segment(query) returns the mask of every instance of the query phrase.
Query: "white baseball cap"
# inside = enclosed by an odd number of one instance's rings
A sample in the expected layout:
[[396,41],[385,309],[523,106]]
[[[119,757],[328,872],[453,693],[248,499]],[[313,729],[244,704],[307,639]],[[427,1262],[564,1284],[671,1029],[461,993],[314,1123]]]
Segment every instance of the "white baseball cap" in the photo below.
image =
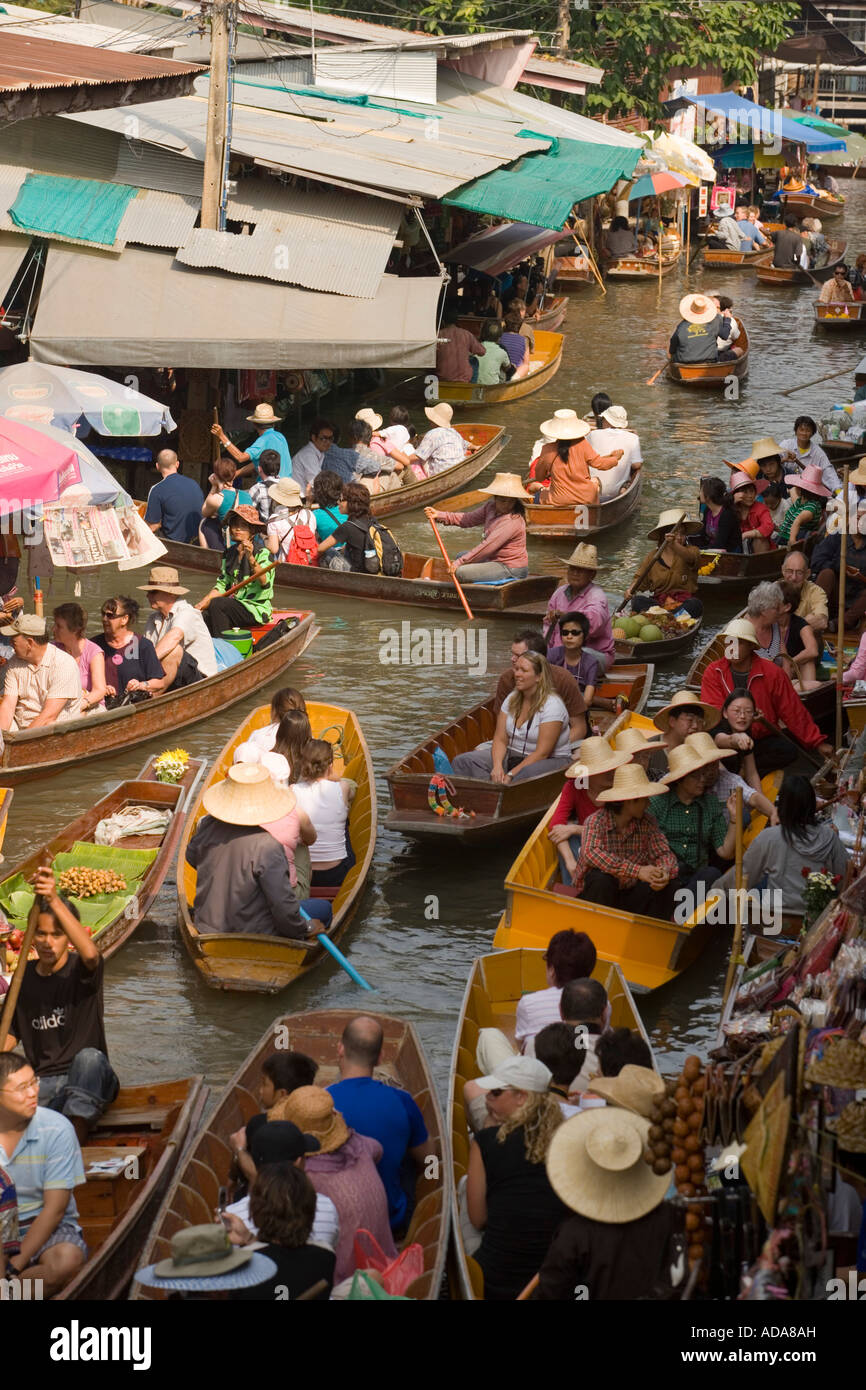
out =
[[548,1089],[553,1076],[550,1069],[536,1058],[520,1055],[516,1055],[503,1060],[490,1075],[477,1079],[476,1083],[482,1090],[491,1091],[495,1089],[512,1089],[544,1094]]
[[235,750],[233,757],[233,764],[258,764],[261,760],[261,749],[255,744],[249,741],[240,744]]

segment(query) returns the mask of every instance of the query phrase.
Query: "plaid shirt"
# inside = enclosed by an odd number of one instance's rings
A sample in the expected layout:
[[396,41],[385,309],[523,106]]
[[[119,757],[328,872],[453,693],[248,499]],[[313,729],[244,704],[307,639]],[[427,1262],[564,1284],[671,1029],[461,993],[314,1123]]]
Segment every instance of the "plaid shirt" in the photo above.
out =
[[[646,813],[640,820],[631,820],[624,831],[617,827],[613,811],[605,807],[592,814],[584,823],[575,884],[579,897],[587,874],[593,868],[616,877],[623,888],[631,888],[637,880],[640,868],[649,865],[666,869],[673,878],[677,873],[677,861],[653,816]],[[666,800],[662,797],[653,800]]]
[[2,1166],[0,1166],[0,1251],[7,1257],[17,1254],[20,1250],[18,1222],[18,1210],[16,1189],[12,1179]]
[[727,816],[718,799],[712,792],[707,792],[688,805],[682,802],[673,786],[668,794],[650,799],[650,808],[677,860],[695,870],[707,863],[711,849],[717,850],[725,840],[728,830]]

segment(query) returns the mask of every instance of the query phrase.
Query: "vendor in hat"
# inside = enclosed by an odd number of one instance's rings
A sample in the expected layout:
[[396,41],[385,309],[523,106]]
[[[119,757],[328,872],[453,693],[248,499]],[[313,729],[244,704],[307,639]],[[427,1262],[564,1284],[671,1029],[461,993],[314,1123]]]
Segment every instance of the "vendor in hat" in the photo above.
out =
[[674,886],[678,870],[677,861],[649,808],[651,797],[661,801],[668,789],[663,784],[651,782],[643,768],[638,763],[630,762],[615,769],[612,786],[596,796],[602,807],[584,822],[573,885],[577,896],[587,901],[665,920],[672,918],[674,907]]
[[818,469],[821,481],[827,490],[827,495],[837,492],[841,487],[841,480],[837,471],[826,453],[817,440],[818,432],[817,424],[812,417],[801,415],[796,418],[794,424],[794,436],[786,438],[779,442],[783,464],[793,464],[794,468],[788,468],[788,473],[801,472],[811,465]]
[[[534,1300],[574,1302],[576,1288],[584,1287],[593,1303],[597,1301],[670,1298],[685,1274],[685,1260],[674,1261],[675,1236],[680,1232],[683,1220],[675,1207],[665,1202],[671,1174],[657,1175],[643,1155],[648,1145],[649,1119],[621,1103],[583,1112],[564,1122],[554,1134],[547,1158],[547,1170],[552,1188],[573,1214],[560,1225],[541,1267]],[[646,1108],[633,1086],[628,1097]]]
[[[213,641],[201,612],[184,598],[190,591],[180,584],[178,570],[168,566],[158,565],[151,568],[148,584],[137,587],[146,593],[153,611],[145,626],[145,636],[154,646],[164,673],[162,684],[151,683],[151,689],[166,691],[180,688],[216,674],[218,667]],[[128,688],[135,688],[135,682],[128,682]]]
[[563,883],[572,884],[576,873],[583,823],[600,808],[599,794],[611,786],[615,769],[628,763],[632,755],[631,750],[614,749],[605,738],[594,736],[582,740],[578,759],[565,773],[566,780],[548,829],[548,838],[557,847]]
[[759,495],[766,491],[769,483],[758,477],[758,465],[755,459],[747,459],[736,465],[730,465],[733,469],[730,479],[729,488],[740,523],[743,551],[747,553],[763,553],[776,547],[772,537],[776,526],[769,510],[759,499]]
[[[572,411],[558,411],[556,416],[544,422],[540,428],[550,441],[543,447],[536,463],[534,480],[530,484],[530,490],[538,494],[537,501],[557,506],[569,506],[576,503],[595,505],[601,500],[601,482],[590,473],[590,467],[600,472],[614,469],[624,455],[623,449],[614,449],[607,455],[599,455],[586,440],[591,431],[588,423]],[[550,486],[545,489],[541,485],[549,478]]]
[[566,582],[558,587],[550,598],[546,616],[548,645],[557,645],[561,640],[559,625],[568,613],[583,612],[589,623],[589,635],[583,646],[585,651],[601,660],[603,671],[612,662],[615,650],[608,599],[603,589],[595,582],[598,569],[598,555],[596,546],[581,541],[568,558],[560,557],[560,563],[566,568]]
[[228,438],[221,426],[217,422],[211,426],[211,433],[219,438],[223,448],[238,466],[236,477],[257,474],[261,477],[257,462],[264,451],[270,449],[276,450],[280,458],[279,477],[288,478],[292,476],[292,464],[287,438],[275,427],[282,422],[282,418],[275,415],[272,404],[260,403],[255,408],[252,416],[246,417],[248,422],[254,426],[257,437],[245,452],[236,447]]
[[282,843],[265,828],[289,815],[297,803],[293,791],[276,787],[265,767],[244,762],[230,768],[225,779],[207,788],[202,799],[206,814],[198,822],[186,852],[186,861],[197,873],[194,907],[195,928],[200,932],[265,935],[301,939],[316,935],[322,927],[302,916],[291,881],[290,866]]
[[[212,637],[230,629],[244,629],[269,622],[272,614],[274,586],[274,569],[263,572],[272,559],[264,538],[267,524],[261,520],[255,507],[239,504],[228,514],[229,534],[232,543],[223,555],[220,576],[213,588],[196,606],[205,616],[205,621]],[[244,580],[249,580],[237,595],[227,596],[226,591]]]
[[688,364],[713,363],[723,360],[732,360],[736,356],[730,349],[719,352],[717,339],[730,340],[732,328],[732,317],[730,309],[719,312],[714,302],[708,296],[696,293],[687,295],[679,303],[680,320],[671,337],[669,345],[670,356],[673,361]]
[[431,520],[466,529],[479,526],[483,528],[483,540],[472,549],[458,556],[459,564],[454,573],[462,583],[507,579],[525,579],[529,574],[524,503],[532,499],[524,488],[518,474],[498,473],[491,484],[480,490],[491,499],[467,512],[452,512],[425,507],[425,513]]
[[669,771],[660,779],[670,794],[653,798],[650,809],[677,861],[678,887],[689,894],[689,913],[702,902],[709,887],[722,871],[711,864],[711,860],[729,861],[734,857],[736,833],[736,795],[732,790],[727,803],[728,816],[713,792],[705,789],[704,770],[710,762],[720,761],[725,755],[720,749],[706,750],[687,743],[672,750],[669,756]]
[[[689,615],[696,618],[703,614],[703,605],[697,597],[698,583],[698,572],[701,562],[700,549],[687,539],[701,533],[701,522],[690,520],[682,508],[662,510],[655,527],[648,533],[648,539],[658,542],[665,541],[663,549],[655,557],[651,566],[639,581],[632,581],[623,598],[631,600],[632,613],[642,613],[654,605],[684,608]],[[641,564],[641,571],[653,555],[649,555]],[[635,593],[638,586],[642,593]]]
[[801,473],[785,474],[785,481],[789,488],[790,504],[775,534],[777,543],[791,549],[796,547],[810,531],[815,531],[822,523],[824,512],[824,503],[831,495],[829,489],[824,485],[820,468],[809,463]]

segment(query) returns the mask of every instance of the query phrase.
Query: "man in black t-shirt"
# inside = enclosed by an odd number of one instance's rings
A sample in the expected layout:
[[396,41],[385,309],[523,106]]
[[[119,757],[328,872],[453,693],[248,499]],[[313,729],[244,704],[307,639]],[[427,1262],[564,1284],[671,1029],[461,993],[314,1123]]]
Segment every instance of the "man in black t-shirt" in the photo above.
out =
[[58,893],[52,869],[40,867],[34,881],[38,918],[33,941],[39,960],[28,962],[5,1050],[20,1047],[40,1080],[39,1105],[60,1112],[71,1121],[80,1144],[84,1145],[89,1130],[118,1093],[119,1081],[108,1061],[103,1019],[103,960],[87,929],[81,924],[76,909]]

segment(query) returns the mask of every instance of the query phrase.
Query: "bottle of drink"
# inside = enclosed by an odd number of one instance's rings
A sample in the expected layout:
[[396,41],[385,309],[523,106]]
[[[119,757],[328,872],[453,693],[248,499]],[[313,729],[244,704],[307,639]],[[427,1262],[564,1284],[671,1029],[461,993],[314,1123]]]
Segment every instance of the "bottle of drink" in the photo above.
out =
[[44,596],[41,589],[41,581],[37,575],[34,582],[34,610],[37,617],[43,617]]

